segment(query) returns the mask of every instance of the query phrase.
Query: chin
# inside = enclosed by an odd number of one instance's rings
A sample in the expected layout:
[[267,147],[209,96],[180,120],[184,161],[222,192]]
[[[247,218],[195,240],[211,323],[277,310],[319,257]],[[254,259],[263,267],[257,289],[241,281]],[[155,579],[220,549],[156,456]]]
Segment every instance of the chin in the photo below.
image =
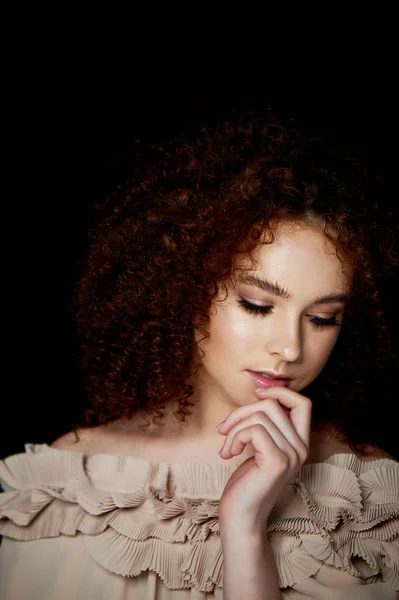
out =
[[299,393],[303,390],[309,385],[308,383],[296,382],[290,382],[290,383],[287,387],[290,389]]
[[314,382],[316,378],[312,378],[310,381],[300,382],[298,382],[294,387],[293,385],[292,389],[298,392],[299,393],[307,388]]

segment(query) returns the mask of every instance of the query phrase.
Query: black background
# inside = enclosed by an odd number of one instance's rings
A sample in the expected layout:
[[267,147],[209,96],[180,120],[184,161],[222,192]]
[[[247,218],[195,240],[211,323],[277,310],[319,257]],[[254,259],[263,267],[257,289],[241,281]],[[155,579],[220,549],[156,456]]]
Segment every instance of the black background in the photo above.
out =
[[[55,75],[50,72],[31,74],[9,94],[10,108],[3,118],[9,134],[4,145],[7,156],[4,184],[5,191],[3,229],[4,255],[3,304],[3,378],[1,426],[1,457],[22,450],[24,442],[49,443],[70,428],[83,399],[76,356],[73,317],[68,308],[78,271],[77,261],[83,257],[88,227],[92,218],[92,205],[111,193],[117,183],[124,180],[136,164],[133,140],[137,137],[149,144],[191,128],[214,122],[233,107],[271,103],[280,110],[307,122],[333,128],[339,135],[358,142],[367,152],[370,162],[390,180],[397,164],[397,99],[390,67],[345,69],[346,60],[319,79],[317,70],[303,70],[296,78],[286,77],[284,85],[263,75],[262,70],[251,76],[243,70],[225,72],[221,65],[217,74],[193,68],[188,71],[177,65],[167,68],[159,64],[144,69],[142,73],[134,69],[123,74],[97,69],[95,78],[89,69]],[[392,299],[390,314],[391,324],[397,338],[397,323]],[[393,184],[392,189],[392,208],[396,210],[396,191]]]

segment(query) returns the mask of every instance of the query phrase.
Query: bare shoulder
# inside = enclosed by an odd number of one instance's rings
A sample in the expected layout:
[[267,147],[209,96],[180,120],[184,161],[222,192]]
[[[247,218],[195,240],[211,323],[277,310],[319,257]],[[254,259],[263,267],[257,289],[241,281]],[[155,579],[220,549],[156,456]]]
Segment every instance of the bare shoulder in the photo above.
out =
[[399,462],[396,458],[385,451],[381,448],[374,446],[366,446],[364,450],[367,453],[360,458],[365,462],[372,461],[382,459],[386,459],[394,461],[399,463]]
[[353,454],[364,462],[370,462],[382,459],[388,459],[397,462],[399,462],[396,458],[388,453],[382,448],[369,444],[361,445],[361,452],[354,452],[351,448],[348,442],[344,441],[336,432],[330,428],[327,430],[323,430],[311,433],[311,439],[309,456],[304,464],[309,464],[323,462],[333,455],[342,453],[345,454]]
[[92,448],[94,443],[98,437],[99,433],[95,428],[83,428],[76,431],[71,431],[63,435],[54,441],[50,446],[53,448],[78,452],[89,452]]
[[111,454],[122,455],[134,453],[136,444],[134,435],[130,434],[126,431],[117,423],[110,423],[105,425],[100,425],[87,428],[79,428],[76,433],[71,431],[63,435],[54,441],[51,445],[52,448],[77,452],[82,452],[86,454]]

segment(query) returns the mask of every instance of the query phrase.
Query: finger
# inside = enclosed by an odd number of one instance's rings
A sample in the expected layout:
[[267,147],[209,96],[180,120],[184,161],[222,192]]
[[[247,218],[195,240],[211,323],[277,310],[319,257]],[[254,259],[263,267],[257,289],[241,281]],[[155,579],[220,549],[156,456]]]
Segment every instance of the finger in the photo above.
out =
[[262,403],[264,406],[264,411],[259,410],[259,403],[257,411],[239,422],[227,432],[226,439],[223,447],[226,451],[230,450],[235,434],[244,428],[256,424],[261,424],[272,436],[277,443],[276,436],[280,433],[292,446],[303,445],[296,433],[289,418],[284,414],[280,406],[277,402],[271,399]]
[[[273,398],[278,401],[282,408],[285,408],[289,412],[288,416],[296,432],[302,441],[308,452],[309,446],[312,402],[304,396],[292,390],[280,387],[274,387],[262,390],[257,394],[259,398],[264,399]],[[226,434],[230,429],[243,419],[260,410],[263,404],[259,401],[241,407],[234,410],[218,428],[219,433]]]
[[[301,441],[291,427],[293,435],[293,443],[290,443],[276,424],[271,420],[269,416],[261,412],[257,412],[240,422],[233,428],[228,433],[220,455],[224,458],[238,455],[245,449],[245,444],[243,440],[247,438],[241,436],[241,432],[246,429],[250,429],[254,427],[262,428],[265,435],[269,437],[278,448],[284,452],[289,454],[292,460],[305,460],[303,445]],[[299,445],[299,450],[296,449]]]
[[260,424],[255,424],[244,428],[235,434],[234,442],[230,452],[230,456],[225,457],[237,456],[239,447],[244,447],[251,442],[255,450],[255,460],[257,465],[261,468],[273,466],[279,471],[282,467],[296,469],[300,466],[300,462],[295,451],[282,436],[276,436],[278,443],[273,438]]
[[254,413],[260,410],[261,403],[259,401],[240,407],[231,412],[228,416],[218,427],[218,432],[225,434],[234,426],[242,420]]
[[[238,408],[231,412],[222,424],[218,427],[218,431],[224,432],[234,425],[242,419],[245,418],[254,412],[259,410],[260,401],[257,401]],[[261,399],[276,397],[276,387],[271,387],[273,388],[263,389],[257,392],[257,396]],[[277,389],[288,393],[288,395],[298,396],[298,402],[300,399],[309,400],[303,396],[293,391],[278,387]],[[285,408],[290,414],[291,410],[290,410],[292,402],[289,404],[282,402],[282,408]]]
[[[309,451],[297,433],[289,416],[290,412],[288,408],[281,406],[277,399],[271,398],[261,402],[262,413],[267,415],[292,447],[294,447],[300,458],[305,460]],[[257,416],[258,412],[253,414]]]
[[287,407],[290,411],[289,417],[296,432],[308,450],[309,449],[312,408],[312,403],[310,399],[292,390],[285,388],[276,386],[271,388],[265,389],[257,392],[258,397],[263,399],[272,398],[276,399],[281,405]]

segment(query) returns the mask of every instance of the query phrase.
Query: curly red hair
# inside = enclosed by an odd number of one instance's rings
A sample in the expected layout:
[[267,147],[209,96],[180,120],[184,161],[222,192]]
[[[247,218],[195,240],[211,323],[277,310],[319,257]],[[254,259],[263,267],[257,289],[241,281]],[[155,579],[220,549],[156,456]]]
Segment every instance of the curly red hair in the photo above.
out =
[[363,165],[330,142],[301,131],[291,122],[285,125],[267,112],[237,117],[212,130],[204,129],[195,141],[174,141],[157,149],[158,158],[139,183],[132,184],[117,201],[111,202],[101,224],[93,231],[87,266],[76,293],[78,330],[82,336],[83,358],[91,404],[84,414],[85,425],[104,424],[120,418],[130,418],[138,408],[146,408],[153,419],[161,417],[166,402],[177,401],[176,418],[184,420],[190,411],[193,338],[193,323],[205,332],[210,306],[222,282],[231,276],[234,258],[240,253],[252,254],[265,230],[273,237],[273,224],[283,220],[308,221],[321,226],[353,273],[353,289],[340,337],[328,364],[314,383],[304,392],[313,400],[313,429],[329,422],[342,429],[354,450],[361,444],[373,444],[386,448],[389,441],[373,411],[376,390],[392,359],[392,350],[380,296],[381,282],[388,266],[396,266],[392,237],[380,217],[378,205],[370,196]]

